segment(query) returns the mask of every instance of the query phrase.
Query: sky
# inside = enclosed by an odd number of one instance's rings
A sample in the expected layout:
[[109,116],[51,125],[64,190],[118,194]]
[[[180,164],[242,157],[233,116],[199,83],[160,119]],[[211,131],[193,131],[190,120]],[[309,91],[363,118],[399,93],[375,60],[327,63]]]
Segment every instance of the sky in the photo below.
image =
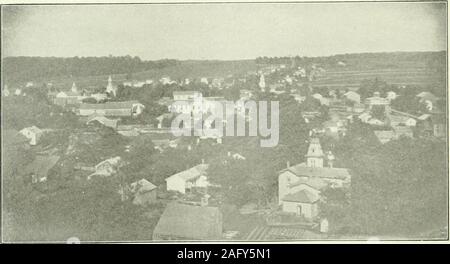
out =
[[434,51],[446,49],[446,6],[441,3],[344,3],[234,4],[210,4],[108,5],[2,6],[2,38],[3,56],[53,56],[57,57],[126,55],[137,56],[144,60],[171,59],[217,59],[224,60],[253,59],[259,56],[324,56],[347,53],[405,51]]

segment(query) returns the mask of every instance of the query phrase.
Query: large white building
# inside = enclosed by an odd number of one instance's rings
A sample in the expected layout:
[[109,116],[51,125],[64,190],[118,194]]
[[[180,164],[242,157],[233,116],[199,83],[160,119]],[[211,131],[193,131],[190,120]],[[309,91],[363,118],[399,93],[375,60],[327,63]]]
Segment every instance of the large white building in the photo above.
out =
[[[347,169],[343,168],[334,168],[332,165],[335,157],[330,153],[326,156],[322,149],[318,138],[313,138],[310,143],[306,157],[306,163],[302,163],[292,166],[287,165],[287,168],[279,172],[278,183],[278,200],[283,212],[292,213],[307,219],[315,219],[319,213],[318,203],[321,197],[321,191],[325,188],[329,187],[334,188],[340,188],[349,186],[351,181],[351,177]],[[325,159],[328,163],[324,166]]]

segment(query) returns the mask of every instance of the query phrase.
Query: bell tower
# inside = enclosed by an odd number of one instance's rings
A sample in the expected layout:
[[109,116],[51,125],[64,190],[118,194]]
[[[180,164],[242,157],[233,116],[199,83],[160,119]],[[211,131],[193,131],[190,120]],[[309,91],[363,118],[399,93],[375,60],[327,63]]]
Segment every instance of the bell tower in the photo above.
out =
[[261,90],[261,91],[265,91],[266,86],[265,82],[265,78],[263,73],[260,75],[259,86]]
[[78,92],[77,87],[74,81],[73,84],[71,88],[71,90],[73,93],[77,93]]
[[323,152],[318,138],[312,138],[312,139],[309,146],[308,151],[306,155],[307,161],[307,167],[313,167],[311,168],[319,167],[323,167],[323,162],[324,154]]
[[115,97],[116,95],[116,89],[113,85],[112,81],[112,77],[110,75],[108,79],[108,84],[106,88],[106,92],[114,95]]

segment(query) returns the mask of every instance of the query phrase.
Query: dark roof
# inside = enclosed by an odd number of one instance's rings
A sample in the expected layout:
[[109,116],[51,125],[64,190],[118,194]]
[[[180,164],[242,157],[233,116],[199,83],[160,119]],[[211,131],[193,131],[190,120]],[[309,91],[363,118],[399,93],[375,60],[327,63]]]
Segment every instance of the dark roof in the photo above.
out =
[[285,201],[292,202],[311,203],[317,202],[319,198],[315,195],[309,191],[305,189],[304,189],[297,192],[290,194],[285,195],[282,200]]
[[120,102],[109,102],[98,104],[88,104],[84,103],[80,104],[80,109],[128,109],[126,110],[131,109],[134,104],[141,104],[137,101],[124,101]]
[[154,237],[159,238],[163,237],[183,240],[216,240],[221,239],[222,233],[222,217],[221,213],[217,207],[196,206],[177,203],[173,201],[173,203],[168,204],[157,224],[153,232]]
[[337,179],[341,179],[343,180],[351,177],[347,169],[345,168],[341,168],[319,167],[308,167],[303,163],[301,163],[283,170],[281,173],[285,171],[289,171],[296,175],[297,176],[302,177],[300,176],[311,177],[328,178]]

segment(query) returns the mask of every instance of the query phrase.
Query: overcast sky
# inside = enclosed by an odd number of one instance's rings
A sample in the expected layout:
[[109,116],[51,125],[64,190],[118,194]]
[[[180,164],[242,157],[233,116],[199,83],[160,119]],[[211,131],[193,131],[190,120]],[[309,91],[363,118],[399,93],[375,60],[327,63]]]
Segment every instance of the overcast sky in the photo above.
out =
[[444,50],[446,46],[446,10],[444,4],[404,3],[349,3],[317,4],[207,4],[185,5],[113,5],[55,6],[8,6],[2,8],[3,30],[3,56],[55,56],[60,57],[87,56],[130,55],[152,60],[164,58],[183,59],[251,59],[261,56],[285,56],[289,55],[312,56],[320,56],[347,53],[396,51],[425,51]]

